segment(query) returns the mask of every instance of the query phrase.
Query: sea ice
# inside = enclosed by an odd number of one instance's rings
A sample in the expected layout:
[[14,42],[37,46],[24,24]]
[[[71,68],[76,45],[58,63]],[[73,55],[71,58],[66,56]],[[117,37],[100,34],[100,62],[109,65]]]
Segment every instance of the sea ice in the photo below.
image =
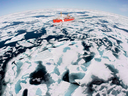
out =
[[[90,10],[70,9],[43,9],[45,10],[26,11],[28,12],[17,13],[1,17],[0,18],[0,74],[0,89],[1,87],[0,95],[3,96],[80,96],[104,96],[108,95],[112,96],[128,96],[128,78],[127,73],[128,66],[127,62],[128,52],[127,46],[128,42],[128,30],[127,26],[128,18],[123,16],[119,16],[111,13],[102,12]],[[52,21],[55,17],[60,15],[60,11],[67,15],[69,12],[71,16],[75,17],[74,21],[55,24]]]

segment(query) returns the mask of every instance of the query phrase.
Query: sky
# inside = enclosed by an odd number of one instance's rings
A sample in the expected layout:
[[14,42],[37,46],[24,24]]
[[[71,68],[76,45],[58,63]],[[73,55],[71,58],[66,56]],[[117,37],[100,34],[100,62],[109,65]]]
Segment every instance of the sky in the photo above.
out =
[[72,8],[87,9],[103,11],[117,14],[121,15],[126,16],[128,17],[128,0],[0,0],[0,16],[2,16],[14,13],[26,11],[31,10],[43,9],[56,8]]

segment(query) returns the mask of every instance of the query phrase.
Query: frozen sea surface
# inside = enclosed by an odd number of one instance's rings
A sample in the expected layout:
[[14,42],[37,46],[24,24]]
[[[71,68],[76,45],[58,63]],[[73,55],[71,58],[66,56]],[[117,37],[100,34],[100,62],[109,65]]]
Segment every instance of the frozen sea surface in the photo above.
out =
[[[45,10],[38,10],[12,14],[6,16],[0,17],[0,96],[128,96],[128,38],[128,17],[126,17],[110,13],[103,12],[90,10],[70,9],[49,9]],[[75,21],[53,24],[52,20],[60,15],[60,11],[65,15],[69,14],[74,17],[75,17]]]

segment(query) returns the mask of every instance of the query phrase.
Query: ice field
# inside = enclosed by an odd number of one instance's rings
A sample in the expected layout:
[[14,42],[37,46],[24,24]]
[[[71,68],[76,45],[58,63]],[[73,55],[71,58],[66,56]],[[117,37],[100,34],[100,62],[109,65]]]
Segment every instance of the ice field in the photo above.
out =
[[[128,38],[128,17],[118,15],[110,13],[98,11],[91,10],[73,9],[49,9],[45,10],[41,10],[29,11],[7,15],[0,18],[0,96],[128,96]],[[61,11],[65,15],[68,14],[76,19],[74,21],[58,23],[54,24],[52,20],[59,16]]]

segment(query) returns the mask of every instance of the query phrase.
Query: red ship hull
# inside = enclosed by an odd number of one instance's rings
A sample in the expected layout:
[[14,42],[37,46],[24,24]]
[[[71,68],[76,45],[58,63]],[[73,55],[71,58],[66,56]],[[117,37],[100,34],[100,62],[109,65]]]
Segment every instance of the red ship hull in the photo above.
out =
[[63,19],[53,19],[53,21],[54,23],[65,22],[74,20],[74,18],[64,18],[66,19],[61,20]]

